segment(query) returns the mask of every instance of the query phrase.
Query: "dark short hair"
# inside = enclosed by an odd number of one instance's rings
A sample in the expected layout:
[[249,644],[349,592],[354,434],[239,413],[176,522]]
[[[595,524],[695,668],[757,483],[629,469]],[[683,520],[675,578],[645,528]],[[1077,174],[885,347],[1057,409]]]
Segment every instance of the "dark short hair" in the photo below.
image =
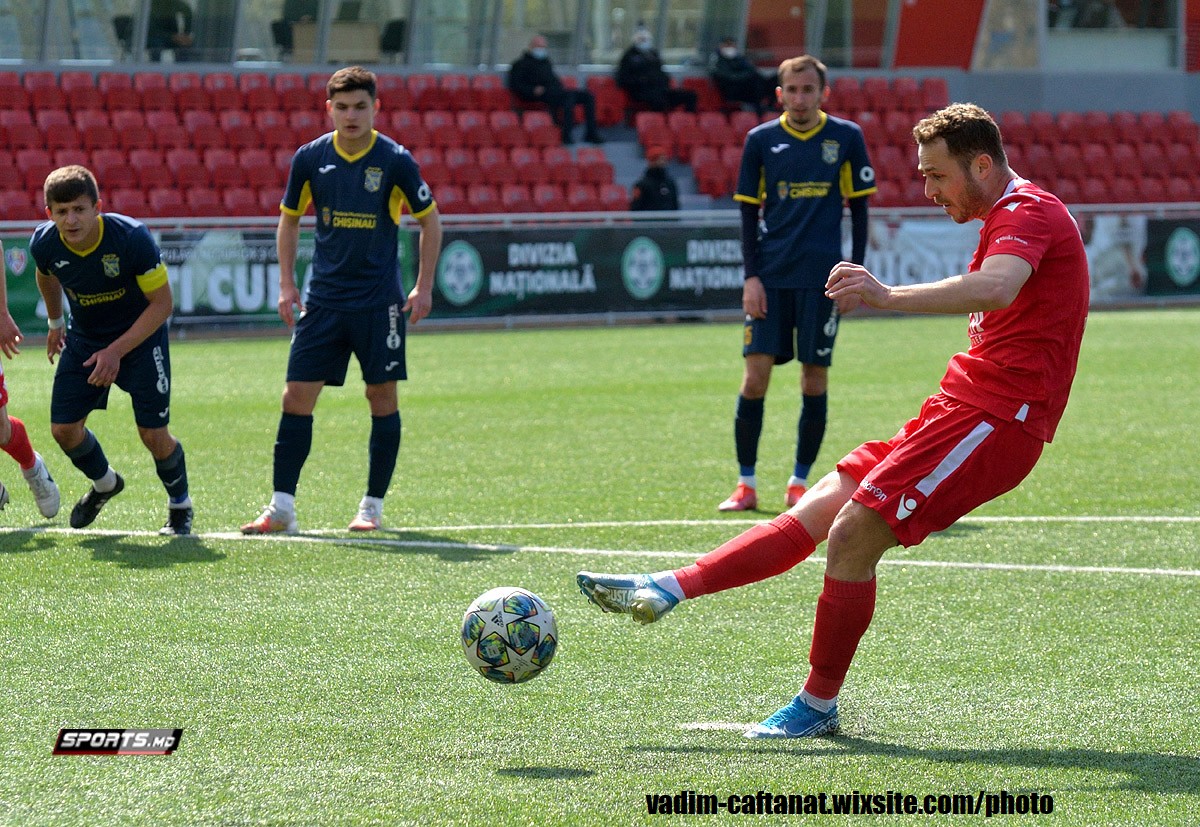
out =
[[43,193],[46,206],[50,207],[56,203],[68,203],[86,195],[93,203],[99,202],[99,191],[96,179],[91,170],[79,165],[69,165],[54,170],[48,174],[44,182]]
[[996,163],[1006,167],[1008,163],[999,127],[989,113],[981,107],[972,103],[954,103],[924,118],[913,127],[912,134],[918,144],[928,144],[940,138],[945,140],[948,151],[964,169],[980,154],[988,154]]
[[327,95],[330,99],[339,92],[351,92],[361,90],[366,90],[372,99],[377,97],[377,79],[374,73],[360,66],[352,66],[337,70],[330,78],[326,85]]
[[799,73],[810,68],[816,70],[822,89],[827,85],[827,69],[824,63],[812,55],[801,55],[781,61],[778,70],[778,77],[781,85],[784,77],[788,72]]

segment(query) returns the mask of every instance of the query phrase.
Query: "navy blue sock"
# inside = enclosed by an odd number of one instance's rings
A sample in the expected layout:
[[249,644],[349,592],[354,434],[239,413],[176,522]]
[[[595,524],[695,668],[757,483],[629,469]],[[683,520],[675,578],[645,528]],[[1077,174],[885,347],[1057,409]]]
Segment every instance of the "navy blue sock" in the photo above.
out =
[[79,446],[65,452],[74,465],[92,481],[100,480],[108,471],[109,463],[105,454],[97,439],[89,429],[85,429],[85,437]]
[[793,474],[797,477],[807,479],[810,470],[815,461],[822,443],[826,428],[827,416],[827,393],[816,395],[802,395],[802,408],[798,423],[798,435],[796,461]]
[[181,443],[177,442],[176,447],[169,456],[161,460],[155,460],[156,472],[164,486],[172,503],[181,503],[188,499],[188,480],[184,450]]
[[739,473],[743,476],[754,476],[757,457],[757,452],[762,429],[765,398],[749,399],[739,395],[735,417],[735,441],[737,460],[740,467]]
[[305,416],[285,413],[281,415],[274,451],[273,490],[289,494],[294,496],[296,491],[301,471],[311,448],[313,419],[312,415]]
[[401,440],[401,419],[399,411],[390,415],[373,417],[369,441],[369,462],[367,495],[373,497],[382,499],[386,495],[395,467]]

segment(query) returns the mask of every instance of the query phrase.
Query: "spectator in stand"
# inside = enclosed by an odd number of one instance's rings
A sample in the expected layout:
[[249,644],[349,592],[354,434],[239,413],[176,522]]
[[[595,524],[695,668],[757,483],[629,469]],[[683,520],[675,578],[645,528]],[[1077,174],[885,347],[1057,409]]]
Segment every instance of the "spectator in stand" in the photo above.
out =
[[733,37],[724,37],[710,60],[709,72],[720,94],[729,103],[752,105],[760,117],[775,105],[775,77],[767,77],[740,52]]
[[193,13],[191,7],[183,0],[152,0],[150,7],[146,43],[150,59],[156,61],[163,59],[164,52],[170,52],[174,60],[182,62],[192,59],[191,48],[193,44]]
[[665,148],[656,146],[648,148],[646,154],[648,165],[643,175],[633,186],[633,196],[630,206],[631,211],[655,211],[678,210],[679,205],[677,185],[667,169],[669,154]]
[[569,145],[573,143],[572,132],[575,124],[574,117],[576,106],[582,105],[584,109],[585,129],[584,139],[593,144],[603,143],[595,118],[595,101],[591,91],[566,88],[555,72],[549,58],[547,40],[543,35],[535,35],[531,40],[527,49],[511,66],[507,78],[507,85],[511,93],[524,102],[545,104],[562,129],[562,142]]
[[616,82],[629,96],[633,101],[645,104],[652,110],[663,112],[682,106],[689,112],[696,112],[697,96],[693,90],[672,87],[670,78],[665,71],[660,55],[654,48],[650,32],[643,27],[639,27],[630,46],[621,57],[616,72]]

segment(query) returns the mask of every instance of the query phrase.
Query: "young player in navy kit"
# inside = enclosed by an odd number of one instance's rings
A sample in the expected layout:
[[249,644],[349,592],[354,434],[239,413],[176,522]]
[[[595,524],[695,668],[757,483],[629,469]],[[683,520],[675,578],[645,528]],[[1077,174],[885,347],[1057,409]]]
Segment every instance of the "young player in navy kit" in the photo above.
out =
[[[174,307],[167,272],[158,247],[143,223],[122,215],[101,212],[98,188],[92,172],[78,165],[53,170],[44,181],[44,194],[49,220],[36,228],[29,251],[36,264],[37,285],[45,303],[50,329],[45,347],[51,363],[59,356],[51,398],[51,432],[72,463],[92,481],[92,487],[73,507],[69,525],[79,529],[93,523],[103,506],[124,489],[124,480],[110,465],[101,445],[85,424],[91,411],[106,408],[110,387],[115,384],[130,394],[139,436],[155,460],[156,471],[168,494],[168,519],[160,532],[175,535],[191,534],[193,517],[183,445],[169,432],[171,376],[167,324]],[[71,314],[69,327],[63,318],[63,293],[68,297]]]
[[849,201],[852,224],[852,261],[863,263],[868,233],[867,196],[877,190],[862,131],[855,123],[827,115],[820,107],[829,95],[824,64],[807,55],[785,60],[779,68],[778,100],[784,111],[780,119],[753,128],[746,136],[735,199],[741,205],[744,270],[744,375],[735,409],[735,444],[740,477],[734,493],[717,507],[723,512],[757,509],[756,463],[766,396],[773,366],[797,358],[801,363],[802,406],[799,420],[795,464],[787,487],[786,506],[793,506],[803,494],[824,435],[826,423],[828,375],[838,323],[837,307],[824,293],[824,283],[832,266],[843,257],[841,226],[845,201]]
[[[352,352],[360,364],[372,421],[368,447],[369,462],[366,492],[349,527],[358,532],[381,528],[383,503],[398,456],[401,431],[396,382],[406,378],[404,312],[413,324],[428,316],[442,234],[436,203],[409,151],[372,128],[379,109],[374,74],[358,66],[335,71],[328,82],[326,108],[335,130],[299,148],[292,160],[277,232],[280,273],[279,314],[294,329],[274,455],[272,500],[257,519],[242,526],[243,534],[296,532],[295,497],[300,474],[311,447],[313,414],[320,392],[327,385],[343,385]],[[420,225],[417,283],[406,298],[402,295],[398,264],[398,225],[405,206]],[[294,277],[300,218],[312,203],[316,210],[315,253],[306,298],[302,299]]]
[[1060,199],[1014,172],[1008,164],[999,129],[989,114],[974,104],[953,104],[920,121],[913,130],[926,195],[957,223],[983,220],[979,243],[966,273],[915,285],[886,286],[861,265],[839,261],[827,276],[826,291],[844,313],[863,305],[895,312],[968,314],[969,349],[952,357],[937,389],[891,439],[867,441],[848,454],[786,513],[748,530],[684,568],[651,574],[619,575],[580,572],[576,579],[583,593],[606,612],[628,613],[641,624],[657,621],[683,601],[781,575],[807,558],[821,541],[828,540],[823,588],[817,601],[807,677],[801,692],[779,710],[743,734],[753,738],[811,737],[834,732],[839,728],[837,700],[860,641],[870,625],[876,605],[876,567],[887,550],[898,544],[909,548],[1019,484],[1030,473],[1061,422],[1076,371],[1089,304],[1088,260],[1077,224]]

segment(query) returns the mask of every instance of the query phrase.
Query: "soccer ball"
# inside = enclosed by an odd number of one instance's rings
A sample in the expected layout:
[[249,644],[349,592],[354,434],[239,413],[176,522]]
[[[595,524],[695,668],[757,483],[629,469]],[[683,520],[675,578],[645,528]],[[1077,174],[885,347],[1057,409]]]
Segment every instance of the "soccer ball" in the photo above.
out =
[[465,612],[462,625],[461,638],[467,661],[487,679],[501,683],[520,683],[535,677],[550,663],[558,644],[555,615],[540,598],[523,588],[507,586],[490,589],[474,600]]

